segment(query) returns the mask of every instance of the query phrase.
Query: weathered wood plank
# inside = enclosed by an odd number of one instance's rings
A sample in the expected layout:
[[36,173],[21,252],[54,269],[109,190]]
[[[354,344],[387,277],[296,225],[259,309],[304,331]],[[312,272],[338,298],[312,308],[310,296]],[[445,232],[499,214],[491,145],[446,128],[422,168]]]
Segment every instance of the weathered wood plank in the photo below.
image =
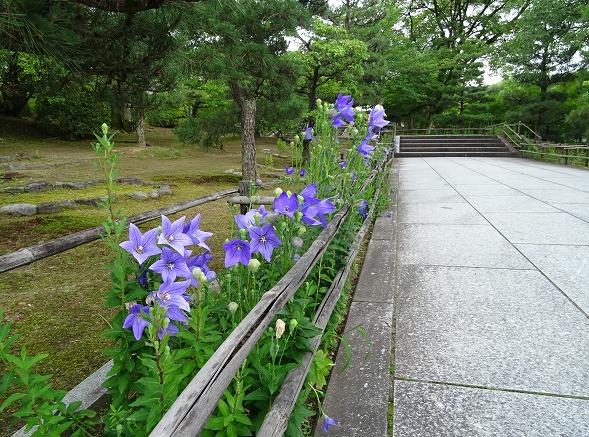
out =
[[243,196],[232,196],[227,199],[228,203],[244,205],[251,205],[249,204],[258,205],[273,205],[275,198],[270,196],[249,196],[251,197]]
[[[0,256],[0,274],[18,267],[26,265],[44,258],[76,247],[98,239],[104,234],[105,230],[104,226],[98,226],[62,237],[40,244],[21,249],[15,252]],[[237,193],[237,189],[229,189],[191,200],[143,213],[133,216],[128,219],[129,223],[139,224],[147,222],[160,217],[162,215],[173,214],[208,202],[217,200]]]

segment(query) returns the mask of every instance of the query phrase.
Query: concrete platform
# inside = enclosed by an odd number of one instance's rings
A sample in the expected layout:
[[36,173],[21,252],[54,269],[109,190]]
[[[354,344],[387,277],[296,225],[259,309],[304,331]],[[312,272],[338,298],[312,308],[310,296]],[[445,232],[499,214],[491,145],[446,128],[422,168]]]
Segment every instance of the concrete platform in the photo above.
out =
[[[419,160],[399,159],[399,173],[403,183],[399,195],[398,259],[396,277],[395,313],[394,436],[589,436],[589,316],[589,171],[528,160],[505,158],[428,158]],[[418,178],[434,181],[445,190],[429,190]]]
[[[329,430],[329,435],[370,437],[399,436],[589,436],[589,304],[589,170],[515,158],[444,158],[396,159],[397,171],[392,179],[398,194],[393,196],[392,215],[378,218],[361,275],[348,323],[365,326],[370,342],[358,334],[351,335],[352,359],[346,373],[333,372],[324,404],[325,412],[340,422]],[[336,369],[342,368],[345,352],[338,352]],[[390,344],[391,355],[381,353]],[[389,412],[383,400],[388,397]]]

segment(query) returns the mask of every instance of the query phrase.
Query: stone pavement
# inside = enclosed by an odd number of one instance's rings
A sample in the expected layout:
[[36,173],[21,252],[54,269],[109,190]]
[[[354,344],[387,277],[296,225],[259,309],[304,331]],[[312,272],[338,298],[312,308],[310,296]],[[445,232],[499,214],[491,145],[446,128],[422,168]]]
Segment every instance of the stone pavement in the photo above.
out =
[[375,230],[371,246],[389,240],[392,250],[381,247],[375,258],[368,258],[362,271],[359,288],[366,269],[381,278],[374,282],[370,304],[375,311],[364,316],[353,309],[362,305],[355,297],[350,317],[354,324],[364,323],[371,331],[369,353],[354,354],[348,371],[332,376],[324,405],[327,414],[341,421],[328,435],[382,437],[388,434],[381,421],[387,414],[381,399],[390,388],[382,378],[387,359],[377,359],[379,348],[386,344],[386,320],[392,307],[394,368],[394,436],[589,436],[589,248],[589,174],[587,170],[515,158],[412,158],[396,160],[399,170],[398,217],[392,216],[383,228]]

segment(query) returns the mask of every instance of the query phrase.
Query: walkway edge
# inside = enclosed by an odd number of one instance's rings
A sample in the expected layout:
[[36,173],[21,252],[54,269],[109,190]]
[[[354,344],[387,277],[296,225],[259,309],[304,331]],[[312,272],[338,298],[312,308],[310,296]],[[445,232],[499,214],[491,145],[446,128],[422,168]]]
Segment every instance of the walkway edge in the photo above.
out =
[[[328,416],[338,420],[337,425],[330,428],[328,435],[346,437],[382,437],[387,435],[388,410],[391,397],[391,379],[392,341],[395,287],[397,222],[398,163],[394,160],[390,175],[390,185],[392,189],[389,208],[376,219],[364,262],[350,308],[344,332],[351,349],[351,354],[347,369],[341,373],[346,364],[346,349],[340,344],[323,404],[323,410]],[[321,419],[315,431],[316,436],[327,435],[321,431]],[[361,327],[363,334],[356,327]]]

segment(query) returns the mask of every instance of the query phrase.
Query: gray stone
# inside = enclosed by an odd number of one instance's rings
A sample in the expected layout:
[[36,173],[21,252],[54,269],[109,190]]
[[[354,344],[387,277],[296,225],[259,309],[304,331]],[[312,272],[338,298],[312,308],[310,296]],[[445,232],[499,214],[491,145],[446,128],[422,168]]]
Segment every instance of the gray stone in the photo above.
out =
[[589,319],[577,308],[549,281],[538,271],[496,269],[400,266],[396,304],[396,377],[400,378],[561,395],[589,397]]
[[17,216],[31,216],[37,214],[37,206],[33,204],[10,204],[0,208],[0,214],[10,215]]
[[172,193],[172,191],[169,185],[163,185],[158,189],[158,193],[161,195],[171,195]]
[[56,188],[64,188],[64,183],[62,182],[54,182],[53,185]]
[[511,196],[521,194],[521,193],[514,189],[507,186],[497,183],[490,185],[462,185],[454,184],[452,185],[455,190],[462,195],[465,196],[473,194],[485,196]]
[[[338,424],[329,429],[329,436],[362,437],[382,437],[387,435],[387,416],[389,391],[392,314],[392,305],[380,303],[352,302],[346,325],[348,329],[359,325],[366,332],[366,338],[356,329],[347,332],[346,336],[352,351],[348,368],[344,372],[340,373],[346,361],[346,352],[343,346],[339,348],[326,395],[323,404],[323,409],[328,416],[339,420]],[[321,430],[322,422],[321,419],[314,435],[324,435]]]
[[154,198],[156,199],[160,197],[160,195],[158,191],[154,189],[154,190],[149,191],[148,195],[150,198]]
[[0,156],[0,162],[4,162],[11,161],[13,158],[10,156]]
[[141,179],[135,178],[119,178],[115,180],[117,181],[116,182],[120,184],[131,185],[142,185],[143,183]]
[[102,203],[102,199],[100,198],[80,198],[76,199],[73,199],[73,202],[78,205],[85,206],[89,206],[98,207]]
[[60,211],[60,206],[59,202],[45,202],[47,203],[42,203],[38,205],[38,209],[37,210],[38,214],[47,214],[56,213]]
[[74,189],[76,190],[85,189],[87,185],[86,184],[85,182],[66,182],[68,183],[63,183],[62,187],[68,189]]
[[126,195],[130,198],[131,198],[139,200],[147,200],[149,197],[147,193],[138,191],[137,192],[133,192]]
[[11,163],[13,164],[9,164],[7,168],[9,170],[20,170],[25,169],[28,167],[24,164],[18,163]]
[[6,192],[18,194],[20,193],[24,193],[26,191],[25,188],[26,187],[18,186],[16,187],[7,187],[5,190]]
[[49,190],[53,188],[52,184],[45,182],[34,182],[36,183],[31,183],[27,185],[27,191],[30,192],[40,192]]
[[394,437],[443,436],[462,436],[475,437],[479,436],[524,437],[568,436],[589,436],[589,422],[585,419],[589,413],[589,401],[584,399],[574,399],[550,396],[537,396],[524,393],[520,393],[408,381],[396,381],[394,393],[395,408]]
[[534,268],[517,250],[490,225],[406,224],[399,224],[399,251],[398,258],[400,264],[409,264],[459,266],[528,269]]
[[57,202],[60,208],[68,209],[72,209],[77,208],[77,207],[76,203],[70,200],[65,200]]
[[[371,237],[371,240],[388,240],[393,238],[396,228],[396,224],[393,215],[392,211],[386,215],[381,217],[377,217],[375,221]],[[390,217],[387,215],[390,214]]]

